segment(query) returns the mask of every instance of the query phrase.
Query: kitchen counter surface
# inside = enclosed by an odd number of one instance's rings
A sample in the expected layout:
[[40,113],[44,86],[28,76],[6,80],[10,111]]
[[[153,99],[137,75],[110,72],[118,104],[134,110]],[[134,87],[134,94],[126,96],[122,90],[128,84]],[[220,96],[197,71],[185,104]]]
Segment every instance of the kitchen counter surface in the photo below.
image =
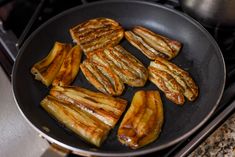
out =
[[33,130],[31,126],[24,120],[16,106],[11,89],[11,83],[0,66],[0,123],[0,157],[40,157],[45,151],[48,147],[48,145],[47,141],[41,138],[35,130]]
[[216,131],[212,134],[197,148],[188,156],[191,157],[199,157],[197,156],[205,157],[209,157],[213,156],[218,157],[235,157],[235,113],[227,119]]

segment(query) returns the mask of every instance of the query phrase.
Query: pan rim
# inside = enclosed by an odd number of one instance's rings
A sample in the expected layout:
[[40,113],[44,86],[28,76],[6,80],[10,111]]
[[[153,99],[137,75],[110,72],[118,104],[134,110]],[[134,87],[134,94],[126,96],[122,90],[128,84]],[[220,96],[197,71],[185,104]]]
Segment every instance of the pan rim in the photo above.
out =
[[[12,90],[14,98],[14,99],[21,114],[26,120],[38,133],[49,141],[53,143],[55,143],[63,147],[72,151],[77,152],[84,154],[94,155],[101,156],[131,156],[142,155],[158,151],[169,147],[185,139],[191,135],[203,125],[211,116],[214,112],[218,105],[222,97],[225,86],[226,77],[226,73],[225,62],[221,51],[218,45],[214,39],[204,27],[198,22],[189,16],[180,12],[177,11],[155,3],[143,1],[125,1],[111,0],[113,1],[108,1],[96,2],[85,4],[80,6],[76,6],[73,8],[66,10],[55,16],[51,18],[47,21],[44,23],[31,34],[24,43],[19,52],[13,67],[12,74]],[[224,84],[220,85],[221,91],[221,92],[218,97],[215,104],[212,109],[205,118],[192,129],[186,133],[179,137],[167,143],[153,148],[149,148],[144,150],[136,150],[132,152],[110,152],[106,151],[102,152],[95,152],[97,151],[79,149],[79,148],[68,145],[53,138],[48,135],[42,131],[31,122],[24,113],[21,109],[20,105],[18,103],[17,98],[15,94],[16,89],[14,79],[16,74],[15,70],[19,62],[19,59],[22,55],[21,51],[26,47],[33,37],[36,34],[47,25],[50,23],[63,16],[78,9],[84,8],[95,5],[100,4],[108,4],[111,3],[136,3],[157,7],[166,10],[175,14],[188,21],[200,30],[208,39],[211,43],[217,50],[217,55],[221,60],[223,67],[223,83]]]

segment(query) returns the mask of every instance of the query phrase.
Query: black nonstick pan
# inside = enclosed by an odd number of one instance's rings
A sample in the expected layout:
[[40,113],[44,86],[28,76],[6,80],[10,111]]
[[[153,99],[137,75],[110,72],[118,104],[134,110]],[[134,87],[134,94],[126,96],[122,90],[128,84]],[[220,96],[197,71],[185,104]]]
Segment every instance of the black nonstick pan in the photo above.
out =
[[[33,33],[29,37],[21,48],[14,65],[12,80],[14,96],[20,110],[27,121],[41,134],[48,140],[73,151],[92,155],[113,156],[128,156],[141,155],[160,150],[175,144],[190,135],[202,126],[209,118],[217,106],[222,95],[225,83],[225,66],[223,58],[219,48],[215,41],[203,27],[191,18],[175,11],[162,6],[145,2],[127,1],[121,2],[115,1],[107,2],[107,1],[76,7],[64,12],[51,19],[40,27]],[[166,99],[162,92],[161,95],[164,106],[164,111],[165,119],[163,128],[159,138],[154,142],[140,149],[133,150],[119,143],[116,135],[119,124],[112,130],[107,138],[99,149],[85,142],[73,133],[61,126],[42,109],[39,104],[42,99],[47,95],[50,88],[45,87],[41,82],[35,80],[30,70],[34,63],[46,56],[53,45],[55,41],[73,43],[72,39],[69,33],[69,28],[89,19],[97,17],[104,17],[111,18],[117,21],[127,30],[137,25],[143,26],[170,38],[177,40],[183,43],[183,48],[177,57],[171,61],[190,73],[198,85],[200,90],[199,98],[194,102],[187,102],[182,106],[177,106]],[[150,61],[142,53],[132,46],[124,39],[119,43],[135,56],[147,67]],[[127,99],[130,105],[134,92],[141,89],[147,90],[152,89],[157,90],[157,87],[148,81],[144,87],[140,88],[126,87],[125,91],[120,97]],[[94,87],[90,85],[80,71],[73,85],[84,87],[88,89],[96,91]]]

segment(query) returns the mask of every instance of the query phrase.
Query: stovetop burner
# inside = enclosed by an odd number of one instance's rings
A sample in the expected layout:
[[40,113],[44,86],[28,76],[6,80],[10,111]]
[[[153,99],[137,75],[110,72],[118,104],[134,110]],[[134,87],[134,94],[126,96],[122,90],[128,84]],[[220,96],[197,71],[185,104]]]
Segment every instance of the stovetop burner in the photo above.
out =
[[[9,30],[14,33],[12,34],[16,37],[12,37],[16,40],[12,43],[16,43],[19,48],[28,36],[30,34],[39,26],[46,21],[52,17],[63,11],[78,5],[81,5],[85,3],[89,3],[95,1],[89,0],[70,0],[69,3],[65,0],[13,0],[8,3],[3,3],[4,5],[0,7],[0,19],[3,24],[2,26],[5,31]],[[227,71],[232,71],[235,67],[235,30],[223,30],[216,28],[206,28],[209,32],[215,39],[219,45],[223,53],[226,64]],[[182,12],[180,5],[178,0],[151,0],[151,2],[161,4],[165,6]],[[4,57],[10,60],[9,66],[14,60],[8,53],[2,52],[6,55]],[[5,69],[8,74],[10,77],[11,70],[6,70],[10,67],[7,65]]]
[[[24,41],[28,36],[31,33],[43,23],[60,12],[78,5],[82,5],[85,3],[89,3],[93,0],[71,0],[69,1],[63,0],[13,0],[3,4],[0,3],[0,18],[2,22],[0,25],[0,59],[1,65],[5,70],[10,80],[12,67],[17,53],[17,49],[16,44],[20,47]],[[202,132],[199,130],[194,134],[188,138],[175,145],[171,147],[155,153],[151,155],[158,156],[170,156],[177,153],[181,150],[186,150],[183,152],[188,152],[192,151],[194,147],[200,143],[200,140],[208,136],[210,132],[208,130],[215,126],[225,119],[225,115],[221,116],[220,114],[227,109],[226,115],[232,112],[233,108],[226,108],[233,99],[235,91],[235,84],[232,82],[235,78],[235,30],[221,30],[216,28],[212,29],[207,28],[207,29],[215,39],[218,43],[223,53],[226,65],[227,74],[227,78],[225,93],[221,102],[216,112],[206,124],[202,128],[206,129],[206,131]],[[152,0],[152,2],[164,5],[171,8],[182,12],[181,8],[179,4],[178,0]],[[217,121],[211,124],[217,117]],[[194,143],[190,143],[190,140],[195,141]],[[75,155],[70,153],[70,156],[77,156]],[[181,154],[185,154],[181,152]]]

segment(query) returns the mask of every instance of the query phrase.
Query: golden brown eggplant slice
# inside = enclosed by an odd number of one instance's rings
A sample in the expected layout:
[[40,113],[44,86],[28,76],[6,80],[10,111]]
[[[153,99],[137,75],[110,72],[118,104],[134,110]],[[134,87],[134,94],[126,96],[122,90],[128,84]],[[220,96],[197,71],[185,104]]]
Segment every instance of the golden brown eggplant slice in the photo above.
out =
[[[174,84],[169,86],[168,87],[169,91],[173,91],[172,92],[176,91],[180,93],[186,97],[189,101],[194,101],[198,96],[198,91],[199,91],[198,87],[195,82],[192,78],[189,73],[180,68],[176,65],[162,58],[158,57],[157,56],[156,60],[151,62],[149,68],[148,66],[149,71],[149,75],[150,75],[149,79],[163,91],[167,95],[168,91],[165,89],[161,87],[161,84]],[[163,78],[163,73],[168,76],[169,79],[162,79],[162,83],[159,81],[159,77]],[[171,95],[167,96],[170,99]],[[177,103],[177,101],[173,101],[173,102]],[[179,88],[180,86],[181,88],[181,89]]]
[[123,82],[131,86],[136,87],[142,87],[146,83],[148,76],[148,74],[147,70],[141,62],[127,51],[122,47],[122,46],[118,45],[114,47],[109,47],[103,50],[105,51],[101,52],[103,51],[98,51],[88,56],[92,62],[106,66],[106,67],[110,68],[120,77]]
[[53,86],[59,85],[60,86],[70,85],[70,84],[75,78],[76,77],[79,70],[80,63],[82,55],[82,51],[79,45],[76,45],[70,50],[66,56],[62,65],[60,69],[52,83]]
[[72,104],[67,102],[62,101],[51,96],[46,96],[41,102],[41,106],[51,115],[57,120],[71,130],[81,137],[86,141],[98,147],[99,147],[106,138],[111,128],[95,117],[90,114],[85,112],[79,108]]
[[132,31],[126,31],[125,34],[126,39],[134,46],[138,49],[150,59],[153,60],[157,57],[162,57],[166,59],[170,60],[176,56],[179,52],[182,46],[183,45],[179,42],[175,40],[170,39],[163,36],[155,33],[151,31],[150,30],[140,26],[136,26]]
[[103,93],[93,92],[83,88],[71,86],[66,87],[62,87],[56,86],[51,89],[50,94],[58,99],[69,102],[75,106],[76,106],[89,113],[97,118],[106,124],[113,128],[117,122],[124,111],[127,104],[127,101],[119,98],[115,98],[104,94]]
[[56,76],[66,56],[68,51],[71,49],[71,45],[69,44],[62,43],[58,42],[55,42],[55,43],[49,54],[44,58],[40,61],[33,65],[32,69],[31,67],[31,72],[34,76],[35,74],[35,79],[40,81],[47,86],[51,86],[50,85]]
[[165,72],[154,68],[150,66],[148,67],[149,73],[149,80],[157,86],[160,90],[164,92],[167,98],[176,104],[180,105],[184,104],[185,100],[183,93],[184,90],[183,89],[171,75]]
[[107,94],[117,96],[117,95],[121,95],[125,87],[123,83],[119,77],[115,74],[113,70],[103,65],[92,62],[88,59],[87,59],[83,61],[83,62],[80,66],[83,73],[88,81],[93,85],[100,91]]
[[144,146],[152,142],[158,138],[163,124],[164,118],[163,107],[159,92],[157,91],[140,91],[136,92],[132,100],[131,106],[129,108],[122,121],[118,130],[118,138],[120,142],[132,148],[132,149],[136,149]]
[[183,93],[186,98],[191,101],[193,101],[198,97],[198,93],[199,91],[198,87],[195,82],[192,78],[189,73],[184,70],[180,68],[176,65],[162,58],[158,57],[155,61],[150,63],[151,66],[157,68],[162,71],[164,71],[168,73],[183,87],[184,91]]
[[124,30],[119,24],[119,23],[111,19],[100,17],[102,18],[97,18],[86,21],[70,29],[70,33],[73,39],[77,44],[81,46],[82,50],[84,51],[86,55],[90,52],[95,52],[93,51],[104,49],[105,47],[117,45],[123,37],[124,35]]
[[157,57],[155,56],[160,56],[164,58],[168,58],[168,56],[163,53],[160,52],[156,50],[147,44],[142,38],[131,31],[126,31],[125,33],[125,37],[132,45],[138,49],[146,56],[150,59],[153,60]]

